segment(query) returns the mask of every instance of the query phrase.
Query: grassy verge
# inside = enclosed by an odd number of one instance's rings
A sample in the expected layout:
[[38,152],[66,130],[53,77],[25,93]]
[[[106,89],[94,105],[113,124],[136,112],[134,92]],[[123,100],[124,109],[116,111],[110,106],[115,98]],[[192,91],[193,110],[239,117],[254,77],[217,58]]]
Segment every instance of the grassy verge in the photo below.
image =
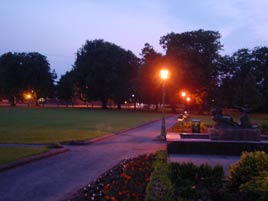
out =
[[37,154],[45,152],[49,150],[48,148],[30,148],[6,147],[0,147],[0,165],[10,162],[27,157]]

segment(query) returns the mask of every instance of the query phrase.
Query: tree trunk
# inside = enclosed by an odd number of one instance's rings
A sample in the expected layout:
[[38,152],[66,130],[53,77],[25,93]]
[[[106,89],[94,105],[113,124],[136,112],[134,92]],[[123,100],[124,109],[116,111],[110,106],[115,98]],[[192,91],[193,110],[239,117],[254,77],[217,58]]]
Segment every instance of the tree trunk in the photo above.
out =
[[104,99],[100,102],[102,102],[102,109],[107,109],[107,101],[108,100]]
[[14,96],[10,97],[9,98],[10,106],[16,106],[16,97]]
[[117,103],[117,109],[121,109],[121,103]]
[[37,97],[35,102],[37,107],[39,107],[40,106],[38,102],[38,101]]
[[158,111],[158,103],[156,103],[155,107],[155,111]]

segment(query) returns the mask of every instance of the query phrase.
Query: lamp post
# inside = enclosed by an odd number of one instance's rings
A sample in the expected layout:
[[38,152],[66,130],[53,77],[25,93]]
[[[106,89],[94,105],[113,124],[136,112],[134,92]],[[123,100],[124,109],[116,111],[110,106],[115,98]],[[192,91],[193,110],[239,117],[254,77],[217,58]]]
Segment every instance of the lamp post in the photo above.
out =
[[161,137],[164,141],[166,138],[166,134],[165,117],[165,89],[166,79],[168,78],[168,74],[169,74],[168,70],[164,69],[163,68],[160,72],[160,76],[163,82],[162,83],[162,118],[161,133]]
[[183,109],[185,112],[185,101],[186,93],[187,92],[183,91],[181,93],[183,105]]

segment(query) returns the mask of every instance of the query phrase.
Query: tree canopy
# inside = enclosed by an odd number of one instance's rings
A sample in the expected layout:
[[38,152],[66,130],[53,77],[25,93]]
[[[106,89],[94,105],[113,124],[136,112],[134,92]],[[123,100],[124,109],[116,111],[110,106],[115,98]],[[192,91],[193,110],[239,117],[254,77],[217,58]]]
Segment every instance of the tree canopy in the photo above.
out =
[[123,102],[129,98],[133,92],[133,81],[137,75],[138,65],[138,58],[130,51],[125,50],[122,48],[112,43],[101,40],[95,40],[91,41],[87,41],[83,47],[78,50],[77,54],[77,58],[74,65],[73,69],[76,77],[75,81],[80,91],[84,96],[88,100],[101,100],[103,108],[106,108],[108,99],[111,98],[117,103],[119,108]]
[[191,93],[195,97],[201,97],[207,103],[210,101],[213,95],[213,90],[217,84],[217,69],[218,61],[220,57],[219,51],[221,50],[222,46],[220,42],[220,33],[213,31],[206,31],[202,30],[180,33],[171,33],[161,37],[160,42],[162,46],[166,51],[166,61],[172,68],[172,74],[176,80],[173,84],[175,88],[172,90],[172,94],[176,95],[173,99],[178,99],[178,94],[177,96],[176,90],[185,89]]
[[66,102],[66,104],[70,101],[75,97],[75,88],[74,79],[74,75],[73,71],[68,72],[68,70],[64,75],[63,74],[57,84],[57,98]]
[[124,101],[134,100],[142,103],[156,105],[156,110],[161,101],[161,81],[159,74],[161,67],[169,70],[170,76],[166,83],[166,91],[167,103],[174,109],[177,103],[184,103],[179,93],[183,90],[187,91],[191,98],[191,105],[199,106],[200,109],[215,104],[225,106],[248,106],[254,108],[267,110],[268,98],[268,47],[256,47],[252,49],[240,49],[231,55],[219,55],[222,49],[220,32],[201,29],[194,31],[179,33],[169,33],[161,37],[159,41],[165,52],[158,53],[149,43],[145,43],[141,53],[141,59],[137,58],[131,51],[126,50],[115,44],[102,40],[87,40],[83,46],[77,51],[75,62],[72,69],[61,77],[57,83],[57,87],[55,92],[54,82],[56,78],[55,72],[50,69],[50,64],[45,56],[37,52],[25,53],[6,53],[0,56],[0,99],[8,98],[11,104],[15,104],[17,98],[21,98],[24,91],[30,91],[36,99],[56,95],[59,99],[67,102],[79,97],[84,101],[102,101],[102,108],[107,108],[108,100],[117,104],[119,109]]
[[267,72],[268,56],[268,48],[262,47],[263,48],[258,47],[252,50],[246,49],[240,49],[235,52],[232,56],[228,57],[224,57],[221,67],[222,75],[221,80],[220,91],[222,99],[220,104],[227,106],[232,106],[236,105],[243,106],[248,106],[254,109],[264,107],[265,104],[267,104],[267,83],[268,76]]
[[137,80],[137,87],[139,95],[141,101],[148,104],[154,104],[156,105],[161,102],[161,93],[160,85],[161,87],[161,82],[159,79],[159,72],[163,64],[163,57],[164,56],[159,53],[158,54],[150,44],[146,43],[143,49],[141,54],[142,58]]
[[9,99],[12,105],[14,105],[16,98],[21,97],[22,93],[26,91],[33,91],[36,98],[37,99],[41,97],[46,97],[53,94],[54,80],[56,79],[56,75],[54,71],[51,71],[50,66],[48,62],[46,57],[37,52],[25,53],[10,53],[3,54],[0,58],[0,91],[3,95],[5,97]]

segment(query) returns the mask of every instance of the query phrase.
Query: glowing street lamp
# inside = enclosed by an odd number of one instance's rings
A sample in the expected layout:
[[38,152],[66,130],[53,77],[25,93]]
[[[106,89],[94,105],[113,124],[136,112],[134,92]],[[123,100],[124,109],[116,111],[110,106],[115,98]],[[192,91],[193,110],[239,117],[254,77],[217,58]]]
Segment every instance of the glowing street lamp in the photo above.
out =
[[188,96],[186,99],[187,102],[190,102],[191,100],[190,96],[189,98]]
[[166,80],[168,78],[168,74],[169,74],[168,70],[164,69],[160,71],[160,75],[162,80]]
[[169,75],[169,71],[165,69],[162,69],[160,72],[160,76],[163,82],[162,83],[162,120],[161,131],[161,135],[162,139],[166,140],[166,134],[165,117],[165,86],[166,80],[167,80]]
[[182,93],[181,91],[181,96],[184,98],[186,96],[186,92],[184,90]]
[[25,99],[28,100],[32,99],[32,94],[30,93],[25,93],[24,96]]
[[30,106],[30,102],[29,101],[33,98],[31,93],[24,93],[24,99],[28,101],[27,102],[28,108]]

